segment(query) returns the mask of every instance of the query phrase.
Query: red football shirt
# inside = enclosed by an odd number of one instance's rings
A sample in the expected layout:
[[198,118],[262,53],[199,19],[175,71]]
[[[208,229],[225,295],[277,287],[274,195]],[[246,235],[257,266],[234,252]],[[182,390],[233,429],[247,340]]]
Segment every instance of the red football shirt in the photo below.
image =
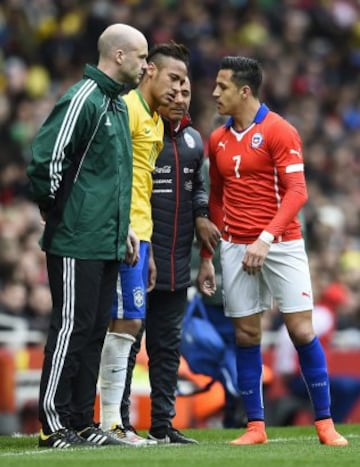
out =
[[210,195],[209,199],[210,217],[222,231],[224,238],[235,243],[253,243],[264,229],[275,236],[275,241],[295,240],[301,238],[301,225],[297,217],[298,212],[307,200],[307,192],[305,183],[301,141],[297,130],[288,122],[279,115],[269,110],[266,105],[262,103],[252,124],[242,132],[234,131],[232,117],[226,124],[212,132],[209,139],[210,179]]

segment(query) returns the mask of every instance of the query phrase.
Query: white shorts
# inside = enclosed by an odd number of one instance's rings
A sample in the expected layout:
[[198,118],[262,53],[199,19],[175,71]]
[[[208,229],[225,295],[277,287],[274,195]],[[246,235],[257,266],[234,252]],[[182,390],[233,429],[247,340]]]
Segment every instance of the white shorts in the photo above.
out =
[[313,310],[313,298],[308,260],[304,245],[304,240],[298,240],[272,244],[261,271],[255,275],[250,275],[242,269],[242,261],[247,245],[231,243],[221,239],[221,260],[225,315],[233,318],[249,316],[268,309],[272,308],[274,298],[281,312],[286,313]]

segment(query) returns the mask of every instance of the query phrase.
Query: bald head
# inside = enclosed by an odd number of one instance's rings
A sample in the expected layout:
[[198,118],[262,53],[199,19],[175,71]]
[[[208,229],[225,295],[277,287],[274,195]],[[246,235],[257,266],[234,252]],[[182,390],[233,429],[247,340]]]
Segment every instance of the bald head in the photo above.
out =
[[140,31],[133,27],[126,24],[118,23],[106,28],[100,36],[98,42],[99,59],[98,68],[116,81],[120,82],[137,84],[144,72],[147,66],[148,44],[146,38]]
[[106,28],[100,36],[98,42],[98,48],[99,56],[103,58],[110,58],[116,49],[121,49],[125,52],[127,52],[135,47],[140,43],[147,43],[145,36],[140,31],[133,27],[126,24],[118,23]]

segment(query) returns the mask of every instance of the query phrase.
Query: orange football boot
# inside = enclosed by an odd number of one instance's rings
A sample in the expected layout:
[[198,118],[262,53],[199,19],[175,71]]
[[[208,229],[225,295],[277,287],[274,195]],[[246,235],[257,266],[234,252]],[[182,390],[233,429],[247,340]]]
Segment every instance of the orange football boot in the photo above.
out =
[[347,446],[349,441],[345,438],[336,431],[333,421],[330,417],[329,419],[326,419],[315,421],[315,427],[321,444],[332,446]]
[[247,423],[247,427],[245,433],[238,438],[230,442],[229,444],[234,445],[247,445],[260,444],[264,444],[268,442],[267,435],[265,429],[265,421],[252,421]]

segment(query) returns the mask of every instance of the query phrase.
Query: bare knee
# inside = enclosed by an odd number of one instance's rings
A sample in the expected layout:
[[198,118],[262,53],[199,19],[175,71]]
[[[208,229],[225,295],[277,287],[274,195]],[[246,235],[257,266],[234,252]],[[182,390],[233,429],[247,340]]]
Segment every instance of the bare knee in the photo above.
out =
[[314,339],[315,335],[314,331],[309,329],[300,329],[293,332],[289,331],[289,335],[292,341],[295,345],[304,345],[309,343]]
[[285,321],[288,331],[290,337],[292,341],[295,345],[304,345],[312,341],[315,337],[315,333],[313,328],[312,321],[311,312],[299,312],[291,315],[287,315]]
[[261,327],[255,323],[241,322],[241,321],[236,323],[235,328],[236,344],[240,346],[249,346],[256,345],[260,344],[261,340]]
[[141,327],[142,321],[138,319],[118,319],[116,320],[112,320],[109,326],[109,330],[110,332],[121,333],[119,334],[124,333],[129,334],[135,337],[136,337]]

